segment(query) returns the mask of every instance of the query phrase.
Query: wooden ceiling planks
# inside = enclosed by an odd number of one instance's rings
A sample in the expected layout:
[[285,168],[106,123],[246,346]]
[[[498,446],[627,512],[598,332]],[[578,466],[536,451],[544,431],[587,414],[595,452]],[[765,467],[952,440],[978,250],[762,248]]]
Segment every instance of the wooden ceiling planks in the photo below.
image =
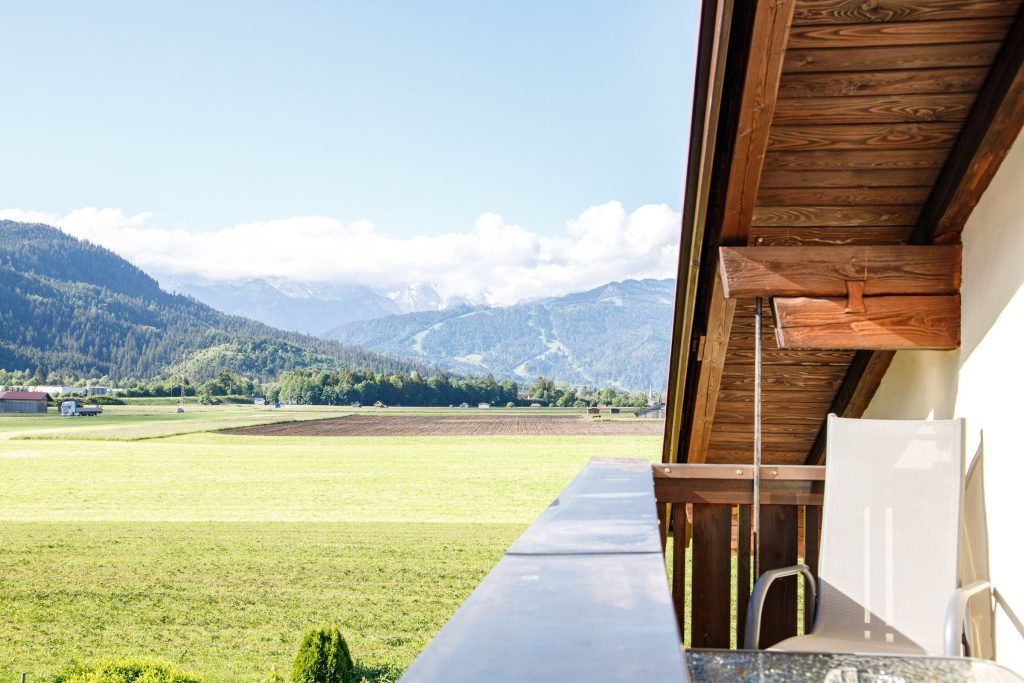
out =
[[[746,204],[723,233],[723,245],[745,234],[748,244],[798,246],[904,244],[911,241],[936,182],[950,163],[950,155],[974,109],[1020,8],[1019,0],[796,0],[759,176],[743,186],[757,188],[753,210]],[[814,457],[825,415],[839,403],[852,403],[864,409],[892,357],[891,352],[868,354],[832,350],[807,352],[778,350],[766,301],[764,313],[763,452],[765,463],[803,462]],[[710,434],[702,434],[703,462],[749,462],[752,455],[753,409],[753,301],[739,301],[732,315],[731,331],[724,360],[718,363],[720,382],[711,422]],[[754,138],[760,133],[747,127],[743,134]]]

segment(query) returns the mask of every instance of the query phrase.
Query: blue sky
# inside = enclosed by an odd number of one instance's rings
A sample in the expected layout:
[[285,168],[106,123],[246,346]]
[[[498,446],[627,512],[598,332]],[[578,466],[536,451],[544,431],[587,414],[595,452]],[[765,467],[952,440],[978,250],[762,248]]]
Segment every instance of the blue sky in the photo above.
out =
[[559,238],[589,208],[619,201],[627,214],[652,203],[678,211],[681,200],[695,48],[697,3],[683,0],[466,2],[6,3],[0,13],[4,42],[0,81],[8,101],[0,110],[0,209],[63,217],[80,208],[115,209],[149,227],[195,233],[303,216],[329,217],[343,225],[366,220],[380,235],[403,240],[471,231],[482,216],[492,214],[541,238]]

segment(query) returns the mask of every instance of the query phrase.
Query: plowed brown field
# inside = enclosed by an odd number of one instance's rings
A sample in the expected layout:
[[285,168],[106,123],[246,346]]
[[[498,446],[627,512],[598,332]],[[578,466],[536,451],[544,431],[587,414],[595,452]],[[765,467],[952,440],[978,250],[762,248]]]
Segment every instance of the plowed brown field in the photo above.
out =
[[621,435],[625,436],[662,435],[664,428],[663,421],[645,420],[595,420],[585,417],[493,416],[481,417],[473,416],[351,415],[338,418],[243,427],[224,431],[232,434],[264,436],[500,436]]

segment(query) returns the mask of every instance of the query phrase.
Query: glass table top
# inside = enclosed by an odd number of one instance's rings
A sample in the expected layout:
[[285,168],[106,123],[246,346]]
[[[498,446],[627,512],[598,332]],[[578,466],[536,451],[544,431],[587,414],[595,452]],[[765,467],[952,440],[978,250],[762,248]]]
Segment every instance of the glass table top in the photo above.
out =
[[910,656],[828,654],[762,651],[688,649],[685,654],[691,680],[696,683],[775,681],[788,681],[832,683],[944,683],[980,681],[999,683],[1023,683],[1024,678],[993,662],[978,659]]

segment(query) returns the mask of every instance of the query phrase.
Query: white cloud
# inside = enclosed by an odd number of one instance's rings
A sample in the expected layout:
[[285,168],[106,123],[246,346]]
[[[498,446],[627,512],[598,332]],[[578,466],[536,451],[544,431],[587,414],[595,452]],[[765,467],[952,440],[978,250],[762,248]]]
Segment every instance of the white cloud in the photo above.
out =
[[458,297],[495,304],[510,304],[528,298],[559,295],[627,278],[663,278],[675,276],[678,253],[680,216],[665,205],[644,205],[630,213],[617,201],[590,208],[567,224],[564,235],[546,237],[504,220],[496,213],[481,214],[470,231],[400,239],[379,233],[366,221],[348,223],[322,216],[297,217],[242,224],[213,231],[195,232],[161,226],[157,217],[149,213],[127,215],[120,209],[79,208],[64,216],[16,209],[0,210],[0,218],[52,224],[67,233],[107,247],[155,276],[194,277],[216,281],[261,277],[279,277],[308,282],[360,283],[384,289],[412,282],[430,282],[446,298]]

